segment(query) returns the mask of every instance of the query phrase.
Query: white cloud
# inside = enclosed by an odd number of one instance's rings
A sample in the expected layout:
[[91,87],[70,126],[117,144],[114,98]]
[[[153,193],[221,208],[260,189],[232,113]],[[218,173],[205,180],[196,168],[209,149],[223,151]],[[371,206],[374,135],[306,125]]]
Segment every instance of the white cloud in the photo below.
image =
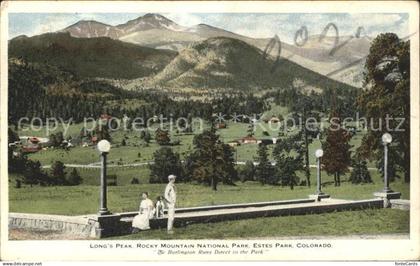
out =
[[60,30],[68,26],[72,21],[72,19],[63,19],[62,17],[57,15],[58,16],[50,16],[36,26],[33,31],[31,35],[35,35],[42,34],[48,32],[52,32]]
[[182,26],[186,26],[188,27],[196,25],[202,23],[202,19],[197,15],[188,13],[169,13],[167,14],[162,14],[166,17],[172,20],[178,24]]
[[29,35],[37,35],[49,32],[53,32],[61,30],[75,23],[80,20],[100,20],[100,17],[96,14],[80,13],[82,14],[50,14],[46,15],[43,19],[38,22]]
[[358,13],[356,14],[350,14],[351,19],[358,22],[363,24],[369,27],[387,27],[395,25],[398,22],[402,19],[400,15],[398,14],[370,14]]

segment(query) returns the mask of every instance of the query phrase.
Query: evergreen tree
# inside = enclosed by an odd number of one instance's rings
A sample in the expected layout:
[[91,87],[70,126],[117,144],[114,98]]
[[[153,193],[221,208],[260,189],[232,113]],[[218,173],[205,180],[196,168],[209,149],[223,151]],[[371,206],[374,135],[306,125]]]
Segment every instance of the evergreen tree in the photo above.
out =
[[25,170],[27,166],[27,160],[28,162],[27,156],[20,152],[17,152],[17,154],[15,154],[15,149],[9,148],[8,151],[8,169],[9,173],[24,173]]
[[140,183],[138,178],[132,178],[131,182],[129,183],[134,184],[139,184]]
[[[394,182],[397,178],[399,179],[402,177],[398,174],[398,170],[400,169],[398,161],[400,158],[398,154],[394,145],[389,145],[388,152],[388,161],[387,170],[388,178],[390,182]],[[382,178],[384,178],[384,150],[380,151],[378,151],[379,157],[379,158],[376,162],[376,166]]]
[[140,132],[140,139],[144,139],[145,138],[146,130],[147,129],[141,129]]
[[64,140],[64,137],[62,132],[56,132],[58,133],[54,133],[50,134],[49,139],[49,143],[50,141],[51,146],[56,147],[61,147],[62,144]]
[[25,169],[23,174],[24,180],[23,178],[23,183],[28,184],[32,187],[33,185],[41,183],[44,184],[45,182],[46,176],[44,172],[42,171],[40,162],[38,161],[27,160],[26,163]]
[[61,147],[64,140],[64,137],[62,132],[57,132],[56,135],[56,147]]
[[87,135],[86,128],[83,126],[80,131],[79,133],[79,137],[82,139],[86,137],[87,137]]
[[77,185],[81,184],[83,180],[78,172],[76,168],[73,168],[73,169],[70,173],[67,180],[67,184],[70,185]]
[[143,139],[145,142],[146,143],[150,143],[151,137],[151,135],[149,131],[146,131]]
[[255,179],[255,167],[253,161],[247,161],[244,166],[244,167],[239,170],[238,173],[239,179],[242,181],[240,182],[250,181],[254,181]]
[[108,140],[110,143],[112,139],[109,130],[109,124],[107,121],[104,125],[100,124],[97,125],[95,129],[95,131],[97,138],[98,141],[103,140]]
[[57,147],[57,142],[56,135],[52,133],[52,134],[49,135],[49,142],[52,147]]
[[303,146],[300,139],[300,134],[298,134],[285,138],[278,140],[275,147],[273,151],[273,155],[276,161],[276,179],[272,180],[276,183],[280,182],[282,186],[289,186],[293,190],[296,185],[298,185],[299,179],[296,172],[304,170],[303,161],[303,153],[299,151]]
[[303,159],[306,182],[309,188],[311,184],[310,179],[309,152],[309,146],[317,137],[319,133],[319,129],[315,121],[319,122],[320,118],[319,116],[319,112],[316,112],[314,103],[313,98],[302,93],[298,93],[298,95],[292,107],[294,120],[298,122],[298,126],[299,130],[295,138],[302,146],[297,150],[301,153],[300,155]]
[[20,140],[18,135],[13,129],[9,127],[8,130],[8,143],[13,143]]
[[[365,89],[358,99],[357,103],[370,123],[366,134],[363,138],[361,147],[365,158],[375,159],[379,161],[382,157],[383,150],[383,146],[381,142],[381,135],[388,131],[387,128],[392,129],[393,141],[392,149],[395,150],[395,167],[403,172],[405,182],[410,182],[410,42],[401,40],[395,33],[385,33],[377,36],[372,42],[369,53],[365,65]],[[388,126],[384,125],[388,122]]]
[[353,169],[350,175],[349,180],[350,181],[354,184],[365,183],[371,183],[372,181],[370,174],[367,167],[367,162],[361,158],[362,157],[356,154],[352,160],[352,165]]
[[60,161],[55,161],[52,166],[50,175],[52,184],[57,185],[66,185],[67,183],[66,178],[65,165]]
[[254,123],[251,122],[251,124],[250,122],[247,130],[247,136],[252,137],[250,136],[254,136],[255,131],[254,127]]
[[258,148],[257,154],[257,158],[256,159],[258,164],[257,165],[255,170],[255,174],[256,180],[258,180],[262,185],[266,184],[273,183],[272,179],[274,175],[274,168],[271,163],[268,157],[268,150],[266,145],[262,144],[260,144]]
[[172,148],[168,147],[162,147],[153,153],[154,163],[149,165],[150,170],[150,174],[149,183],[168,183],[168,175],[172,174],[176,175],[179,182],[183,180],[183,170],[179,154],[173,152]]
[[160,145],[169,145],[170,143],[170,139],[168,131],[158,128],[155,133],[155,138],[156,142]]
[[194,150],[187,159],[186,163],[190,179],[209,185],[216,192],[218,183],[221,182],[233,185],[233,181],[237,178],[237,172],[235,168],[234,154],[232,148],[228,145],[223,143],[219,140],[219,136],[215,134],[215,130],[213,126],[210,130],[206,130],[201,134],[195,136],[193,142],[194,146]]

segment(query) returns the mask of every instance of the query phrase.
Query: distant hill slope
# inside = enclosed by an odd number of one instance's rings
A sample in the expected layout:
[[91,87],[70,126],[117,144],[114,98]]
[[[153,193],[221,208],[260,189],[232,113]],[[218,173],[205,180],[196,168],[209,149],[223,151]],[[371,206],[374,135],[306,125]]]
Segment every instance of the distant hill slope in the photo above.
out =
[[177,54],[176,52],[167,50],[159,50],[123,42],[105,37],[95,38],[74,38],[68,33],[49,33],[28,38],[20,36],[9,41],[9,57],[22,58],[30,62],[38,63],[42,63],[54,66],[80,77],[128,78],[129,79],[148,76],[157,72],[164,68]]
[[8,60],[8,90],[9,122],[16,122],[23,117],[38,117],[42,119],[49,117],[68,119],[71,118],[79,122],[83,121],[84,117],[97,117],[108,107],[107,103],[111,99],[133,98],[133,93],[112,85],[104,80],[92,79],[77,79],[71,73],[63,71],[57,67],[41,63],[31,63],[21,59],[12,58]]
[[113,26],[92,20],[81,20],[74,24],[69,26],[59,32],[69,32],[73,37],[84,38],[107,37],[111,38],[116,39],[123,35],[122,32]]
[[219,28],[204,24],[200,24],[187,28],[182,28],[174,31],[172,28],[162,27],[150,28],[146,30],[142,30],[134,31],[133,33],[119,37],[120,40],[127,42],[138,44],[149,47],[161,49],[171,49],[179,51],[185,48],[192,43],[214,37],[226,37],[233,38],[244,41],[261,49],[264,49],[266,44],[269,42],[269,39],[257,39],[244,36]]
[[259,49],[244,42],[236,39],[224,37],[215,37],[196,43],[185,49],[160,72],[156,75],[145,80],[145,86],[183,87],[198,88],[237,88],[242,89],[272,87],[286,87],[296,83],[311,87],[314,89],[322,89],[326,87],[343,88],[351,88],[350,86],[337,82],[285,59],[281,59],[273,70],[274,62],[272,58],[264,58],[263,52]]

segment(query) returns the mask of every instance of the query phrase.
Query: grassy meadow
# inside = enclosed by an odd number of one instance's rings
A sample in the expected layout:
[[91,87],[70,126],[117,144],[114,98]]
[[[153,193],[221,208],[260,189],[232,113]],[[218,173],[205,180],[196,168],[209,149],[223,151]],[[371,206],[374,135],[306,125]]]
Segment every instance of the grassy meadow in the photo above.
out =
[[[56,187],[24,186],[18,189],[14,185],[14,180],[17,176],[11,175],[9,186],[9,211],[14,212],[41,213],[71,215],[93,214],[97,212],[99,201],[99,169],[88,169],[79,171],[84,181],[82,185],[70,187]],[[209,187],[201,185],[178,183],[177,207],[187,207],[222,204],[279,200],[306,198],[315,191],[315,168],[311,171],[311,180],[313,185],[309,188],[305,186],[296,186],[293,191],[288,187],[262,185],[256,182],[236,182],[236,186],[218,185],[218,191],[212,191]],[[110,169],[109,174],[116,173],[118,177],[118,186],[108,186],[108,207],[113,212],[137,211],[142,191],[148,191],[153,200],[164,192],[165,184],[148,184],[149,171],[147,167],[137,167],[129,168]],[[381,178],[375,170],[370,172],[375,183],[369,184],[354,185],[346,181],[346,177],[342,178],[342,183],[340,187],[333,187],[333,177],[323,173],[323,191],[330,194],[333,198],[344,199],[368,199],[373,197],[373,192],[379,191],[384,187]],[[410,199],[409,185],[404,183],[399,179],[390,184],[393,189],[402,193],[402,198]],[[139,178],[140,184],[130,184],[132,176]]]
[[[163,239],[180,238],[191,239],[210,238],[215,239],[290,236],[331,235],[402,233],[408,232],[409,222],[409,212],[389,209],[369,210],[320,214],[315,215],[260,218],[250,220],[228,221],[215,224],[198,224],[190,225],[186,228],[179,228],[174,236],[168,236],[165,230],[155,230],[117,238],[119,239]],[[108,156],[109,164],[119,167],[108,167],[108,175],[117,175],[117,186],[108,186],[108,208],[115,213],[119,212],[136,211],[139,205],[141,191],[147,191],[153,200],[164,192],[165,184],[149,184],[150,171],[147,165],[137,166],[128,166],[132,164],[149,162],[153,160],[153,153],[161,147],[154,141],[154,132],[150,131],[153,140],[148,144],[143,143],[137,131],[112,131],[112,149]],[[99,203],[99,168],[77,168],[84,182],[79,186],[55,187],[45,187],[24,185],[20,188],[15,187],[15,180],[21,177],[14,174],[9,175],[9,212],[39,213],[67,215],[78,215],[93,214],[97,212]],[[311,187],[297,186],[292,190],[288,187],[262,185],[257,182],[236,182],[235,186],[219,185],[217,191],[213,191],[207,186],[189,183],[178,183],[177,207],[185,207],[306,198],[316,190],[316,168],[311,168]],[[373,197],[373,193],[383,188],[383,182],[377,170],[371,169],[370,173],[374,182],[370,184],[354,185],[347,181],[349,173],[342,177],[341,187],[334,187],[333,178],[322,171],[323,191],[338,199],[368,199]],[[94,146],[86,147],[77,146],[67,151],[60,149],[47,149],[29,155],[30,159],[40,161],[43,166],[50,165],[58,159],[66,164],[78,164],[85,165],[99,162],[99,154]],[[249,124],[229,122],[226,128],[217,131],[222,141],[226,143],[247,136]],[[193,148],[193,138],[199,131],[195,128],[194,134],[180,134],[175,131],[170,131],[171,141],[180,140],[180,145],[171,146],[175,152],[179,153],[183,160]],[[255,160],[258,144],[245,144],[235,147],[235,160],[240,161]],[[255,135],[256,139],[278,137],[278,125],[262,123],[255,126]],[[409,185],[401,180],[397,180],[390,185],[396,191],[401,192],[404,199],[410,199]],[[66,137],[79,135],[83,124],[70,124]],[[47,136],[45,130],[37,131],[21,130],[17,133],[21,136]],[[315,140],[310,145],[310,164],[315,164],[314,151],[322,146],[319,140]],[[285,115],[287,110],[275,105],[265,115],[269,117],[280,114]],[[358,132],[350,141],[354,149],[360,145],[364,133]],[[268,145],[270,159],[275,145]],[[132,178],[137,178],[140,184],[131,184]],[[305,179],[303,172],[298,172],[301,181]],[[121,145],[122,139],[126,139],[126,146]],[[62,127],[58,127],[55,132],[64,131]],[[374,167],[374,162],[369,162],[369,167]],[[67,167],[65,171],[70,172],[71,167]]]
[[[112,149],[108,156],[108,162],[111,164],[131,164],[135,163],[148,162],[153,160],[153,153],[161,147],[154,141],[154,132],[150,131],[152,138],[151,142],[145,145],[140,138],[139,132],[134,130],[119,130],[111,133],[112,139]],[[66,164],[89,164],[99,162],[99,154],[94,146],[87,147],[75,146],[68,151],[61,149],[52,149],[42,150],[36,153],[28,154],[30,159],[40,161],[42,165],[51,165],[54,161],[59,160]],[[182,160],[193,150],[193,139],[195,134],[200,133],[200,129],[196,127],[193,134],[182,134],[178,133],[174,130],[170,131],[171,141],[180,141],[180,145],[174,145],[171,149],[180,154]],[[242,123],[228,122],[226,128],[217,131],[222,141],[226,143],[240,139],[248,134],[248,123]],[[262,122],[256,124],[254,137],[258,139],[270,139],[278,136],[279,131],[278,124],[270,124]],[[258,144],[244,144],[235,147],[235,159],[238,161],[254,161],[257,153]],[[48,137],[46,130],[35,131],[25,127],[18,131],[19,136],[31,136]],[[77,137],[83,127],[83,123],[68,125],[66,137]],[[321,147],[321,142],[315,139],[309,146],[310,164],[315,164],[316,160],[314,154],[315,150]],[[350,143],[354,149],[360,145],[363,134],[358,132],[351,140]],[[50,133],[60,132],[64,132],[63,126],[59,126]],[[272,159],[272,151],[275,145],[268,145],[268,149],[271,161]],[[273,109],[279,109],[279,113],[283,113],[286,111],[279,106]],[[120,145],[125,137],[126,142],[126,146]],[[374,167],[374,162],[369,162],[368,167]],[[86,128],[91,128],[91,124],[88,123]],[[208,128],[208,125],[204,124],[202,128]],[[268,136],[262,133],[267,130]]]

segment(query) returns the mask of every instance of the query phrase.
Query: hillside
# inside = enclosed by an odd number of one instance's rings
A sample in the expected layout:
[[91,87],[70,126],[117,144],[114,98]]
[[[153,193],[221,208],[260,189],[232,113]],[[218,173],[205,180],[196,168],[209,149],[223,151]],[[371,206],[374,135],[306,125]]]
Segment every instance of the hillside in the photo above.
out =
[[302,56],[314,61],[343,61],[347,63],[365,56],[369,53],[370,42],[370,38],[366,37],[357,38],[350,36],[342,36],[338,38],[336,47],[335,44],[335,37],[327,36],[321,39],[319,35],[313,35],[308,37],[308,39],[304,45],[300,47],[293,45],[288,46],[287,49],[297,55]]
[[8,70],[8,90],[9,122],[16,122],[22,117],[41,117],[39,118],[53,117],[67,119],[71,117],[77,121],[82,121],[84,117],[96,116],[100,115],[108,100],[126,98],[133,98],[133,93],[125,91],[120,88],[101,80],[93,79],[76,79],[71,73],[63,71],[51,65],[40,63],[31,63],[21,59],[9,59]]
[[166,50],[158,50],[127,43],[105,37],[95,38],[77,38],[73,37],[68,33],[49,33],[32,37],[19,37],[9,41],[9,57],[13,58],[23,58],[29,62],[46,64],[57,67],[64,71],[70,72],[81,78],[90,77],[117,78],[124,78],[129,79],[143,77],[156,73],[169,63],[176,56],[177,52]]
[[367,37],[356,38],[351,36],[341,36],[338,40],[336,47],[334,45],[335,37],[326,37],[320,40],[319,35],[314,35],[309,37],[306,43],[301,47],[294,45],[283,45],[283,56],[300,65],[336,80],[361,88],[363,81],[362,74],[363,72],[365,59],[369,52],[371,38]]
[[120,40],[126,42],[148,47],[159,49],[170,49],[176,51],[180,51],[193,42],[205,39],[198,35],[188,32],[179,31],[175,31],[168,29],[164,29],[160,28],[158,29],[151,29],[144,31],[138,31],[124,36],[120,38]]
[[113,26],[95,21],[91,20],[86,21],[82,20],[69,26],[59,32],[69,32],[73,37],[84,38],[107,37],[117,39],[122,35],[122,32]]
[[261,50],[242,41],[236,39],[223,37],[216,37],[192,44],[191,46],[185,49],[160,72],[153,77],[146,79],[145,86],[179,87],[202,88],[237,88],[244,89],[274,87],[286,87],[297,83],[317,89],[321,89],[325,87],[344,88],[351,88],[350,86],[337,82],[296,64],[286,59],[281,59],[275,68],[273,59],[269,58],[265,59]]
[[135,31],[130,34],[119,37],[120,40],[153,48],[164,49],[170,49],[178,51],[182,50],[194,42],[206,40],[206,39],[216,37],[225,37],[237,39],[246,42],[251,45],[253,45],[263,50],[270,39],[256,39],[244,36],[219,28],[204,24],[200,24],[190,27],[183,27],[176,24],[171,24],[171,27],[167,27],[157,26]]

